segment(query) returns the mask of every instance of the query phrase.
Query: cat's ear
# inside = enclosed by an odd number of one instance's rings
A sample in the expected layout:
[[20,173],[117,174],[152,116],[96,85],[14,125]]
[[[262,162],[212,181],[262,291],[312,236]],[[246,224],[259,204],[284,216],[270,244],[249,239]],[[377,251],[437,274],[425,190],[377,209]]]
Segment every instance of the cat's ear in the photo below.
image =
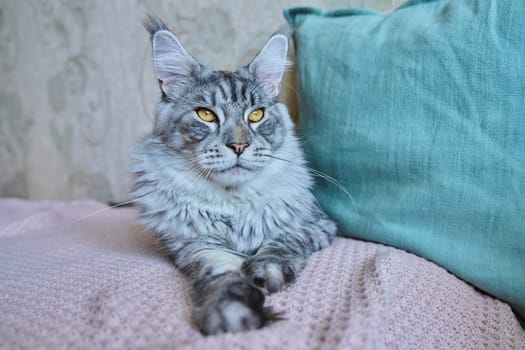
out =
[[177,96],[192,80],[200,69],[200,64],[195,60],[191,56],[181,44],[177,38],[168,30],[166,25],[160,21],[150,17],[145,24],[146,28],[150,31],[153,50],[153,61],[155,69],[162,91],[169,96]]
[[273,97],[277,96],[279,93],[280,84],[285,70],[290,64],[287,59],[288,43],[288,38],[282,34],[276,34],[271,37],[260,52],[248,66],[250,72],[255,75],[256,79],[262,83],[268,93]]
[[178,40],[170,31],[162,30],[155,33],[152,38],[154,67],[162,89],[165,94],[176,96],[192,79],[200,68],[200,64],[191,57]]

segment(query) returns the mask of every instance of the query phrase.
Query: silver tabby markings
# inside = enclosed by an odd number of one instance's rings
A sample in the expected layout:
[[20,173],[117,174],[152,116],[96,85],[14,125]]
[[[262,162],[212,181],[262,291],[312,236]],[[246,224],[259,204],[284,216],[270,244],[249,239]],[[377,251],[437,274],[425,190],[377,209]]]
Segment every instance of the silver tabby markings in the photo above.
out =
[[134,148],[132,171],[136,179],[132,194],[141,209],[141,221],[156,234],[187,279],[191,290],[196,324],[203,334],[240,331],[262,327],[265,323],[278,318],[278,314],[264,306],[264,292],[275,292],[294,279],[312,253],[330,244],[337,229],[319,207],[310,190],[312,183],[286,107],[277,100],[281,80],[286,67],[287,37],[279,34],[273,35],[251,63],[235,72],[214,71],[194,60],[163,23],[151,18],[145,23],[152,40],[154,64],[162,95],[155,112],[156,118],[152,133],[144,137]]

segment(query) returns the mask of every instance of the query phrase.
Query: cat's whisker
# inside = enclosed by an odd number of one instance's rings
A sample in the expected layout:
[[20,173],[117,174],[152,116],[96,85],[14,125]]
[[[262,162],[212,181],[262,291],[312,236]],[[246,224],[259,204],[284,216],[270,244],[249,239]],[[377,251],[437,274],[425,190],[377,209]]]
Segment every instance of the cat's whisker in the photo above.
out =
[[[112,206],[107,207],[96,210],[78,219],[66,224],[66,226],[71,226],[79,223],[95,215],[97,215],[114,208],[124,205],[127,202],[122,202],[124,203],[119,203]],[[132,202],[132,200],[128,201],[131,202]]]
[[260,83],[257,87],[253,89],[253,92],[257,94],[271,86],[275,84],[273,83],[266,82],[264,83]]
[[[338,181],[334,178],[325,173],[311,167],[304,165],[303,166],[311,172],[313,176],[319,177],[334,185],[346,195],[350,200],[355,211],[358,212],[358,207],[357,207],[355,199],[343,185]],[[268,157],[285,162],[294,163],[293,161],[275,156],[271,155],[265,155]]]
[[194,188],[198,181],[200,181],[202,178],[202,174],[204,170],[203,168],[198,167],[194,170],[198,170],[196,172],[194,171],[193,173],[195,177],[191,183],[190,182],[189,188],[190,190]]
[[202,167],[201,169],[200,164],[196,163],[192,165],[193,166],[186,171],[192,173],[198,172],[197,173],[201,171]]
[[98,215],[110,210],[116,208],[127,205],[128,204],[133,204],[136,200],[136,199],[145,197],[151,193],[148,193],[141,196],[138,196],[132,199],[122,202],[114,203],[116,204],[107,207],[96,210],[80,218],[66,224],[66,226],[70,226],[75,225],[82,222],[83,221],[96,215]]
[[307,167],[313,174],[313,175],[324,179],[330,183],[334,185],[346,195],[350,200],[355,211],[357,212],[358,210],[354,197],[350,194],[342,184],[332,177],[324,173],[312,168],[308,167]]
[[213,171],[211,170],[213,169],[208,169],[206,173],[206,178],[210,178],[211,175]]
[[307,137],[301,136],[302,137],[297,137],[297,139],[299,142],[299,144],[301,148],[306,144],[309,142],[310,142],[311,136]]
[[294,92],[295,95],[297,99],[298,103],[300,103],[301,99],[301,98],[298,91],[297,90],[292,84],[289,84],[285,82],[282,82],[281,85],[282,86]]

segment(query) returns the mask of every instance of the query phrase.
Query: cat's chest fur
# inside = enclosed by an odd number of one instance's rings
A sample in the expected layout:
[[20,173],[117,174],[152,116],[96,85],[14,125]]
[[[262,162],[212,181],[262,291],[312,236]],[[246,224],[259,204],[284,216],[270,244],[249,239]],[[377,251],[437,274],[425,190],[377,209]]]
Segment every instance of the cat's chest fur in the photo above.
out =
[[275,238],[281,233],[282,229],[292,218],[291,208],[284,198],[272,198],[269,193],[265,194],[251,189],[246,189],[240,193],[230,193],[218,194],[213,199],[213,194],[205,197],[201,197],[196,195],[178,198],[173,204],[174,208],[169,219],[178,227],[173,234],[181,238],[191,237],[197,235],[201,237],[207,236],[236,251],[247,254],[251,254],[266,240]]
[[[293,227],[296,203],[300,199],[295,196],[282,196],[285,189],[281,187],[281,195],[275,190],[264,192],[248,187],[242,190],[233,190],[222,193],[209,192],[205,195],[195,194],[186,194],[182,191],[177,193],[176,188],[161,190],[156,196],[152,196],[152,200],[157,197],[156,202],[165,204],[158,206],[156,212],[145,216],[148,225],[169,242],[173,239],[173,244],[197,238],[209,237],[210,241],[215,241],[226,247],[244,254],[251,254],[266,240],[273,239],[282,233],[284,227],[289,228]],[[169,193],[170,201],[163,198]]]

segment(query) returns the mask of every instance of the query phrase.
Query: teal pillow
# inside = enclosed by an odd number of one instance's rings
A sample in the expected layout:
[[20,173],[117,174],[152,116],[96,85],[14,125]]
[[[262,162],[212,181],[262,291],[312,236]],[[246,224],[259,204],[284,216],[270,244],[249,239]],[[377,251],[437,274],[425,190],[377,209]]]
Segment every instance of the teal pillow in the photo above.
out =
[[349,9],[327,12],[310,8],[293,8],[285,11],[285,16],[293,28],[297,53],[300,102],[300,127],[311,166],[338,180],[354,198],[327,181],[319,180],[315,192],[322,206],[337,222],[342,235],[383,243],[410,251],[437,263],[463,279],[511,304],[520,316],[525,316],[525,0],[421,0],[411,1],[389,14]]

